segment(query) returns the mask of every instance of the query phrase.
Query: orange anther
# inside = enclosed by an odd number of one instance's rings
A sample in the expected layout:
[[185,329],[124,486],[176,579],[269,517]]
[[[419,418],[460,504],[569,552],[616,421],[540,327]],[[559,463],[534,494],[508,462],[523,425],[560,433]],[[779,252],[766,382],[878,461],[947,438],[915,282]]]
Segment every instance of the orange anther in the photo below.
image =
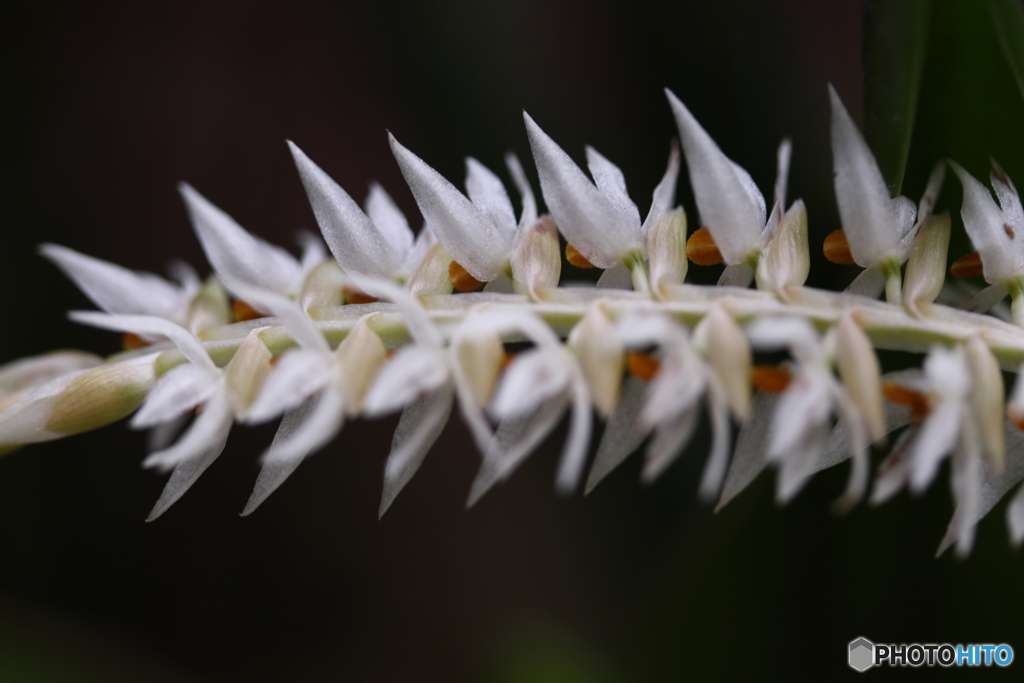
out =
[[786,367],[778,365],[756,365],[751,368],[750,375],[750,380],[753,387],[767,393],[780,393],[787,388],[792,379],[792,374]]
[[910,407],[911,411],[911,420],[914,422],[927,415],[931,410],[926,397],[923,393],[892,381],[884,382],[882,389],[883,394],[890,402]]
[[235,321],[238,322],[262,318],[264,316],[243,300],[239,299],[235,299],[232,303],[232,309]]
[[844,231],[840,229],[834,231],[825,237],[823,248],[824,255],[829,262],[844,265],[850,265],[856,263],[853,259],[847,239]]
[[346,287],[342,289],[346,304],[364,304],[377,302],[378,299],[370,296],[361,291]]
[[708,228],[703,226],[690,235],[686,243],[686,252],[688,259],[696,265],[707,266],[719,264],[723,261],[722,256]]
[[453,285],[454,289],[463,292],[471,292],[479,289],[485,284],[477,280],[462,266],[455,261],[452,261],[449,266],[449,276]]
[[1014,415],[1010,415],[1012,423],[1016,426],[1018,430],[1024,431],[1024,410]]
[[592,269],[596,267],[591,263],[574,247],[572,245],[567,243],[565,250],[566,260],[572,265],[578,268],[585,269]]
[[126,351],[136,350],[148,346],[150,343],[134,333],[125,333],[122,338],[122,348]]
[[505,352],[503,357],[502,364],[502,370],[506,369],[516,358],[516,354],[507,352]]
[[628,372],[633,376],[644,381],[651,381],[660,369],[660,361],[652,355],[647,353],[636,351],[631,351],[627,353],[626,362]]
[[959,258],[953,262],[950,268],[950,272],[954,277],[961,278],[979,276],[983,274],[983,265],[978,251]]

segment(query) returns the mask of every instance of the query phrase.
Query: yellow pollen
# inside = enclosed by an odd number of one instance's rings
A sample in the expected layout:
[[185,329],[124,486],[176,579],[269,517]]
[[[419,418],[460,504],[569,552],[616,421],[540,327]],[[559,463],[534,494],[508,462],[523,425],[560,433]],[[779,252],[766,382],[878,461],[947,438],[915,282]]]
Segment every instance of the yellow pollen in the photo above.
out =
[[592,269],[596,267],[591,263],[574,247],[570,244],[566,243],[565,255],[568,262],[575,267],[583,269]]
[[716,265],[722,263],[723,258],[708,228],[703,226],[690,235],[686,243],[686,252],[688,259],[696,265],[705,266]]
[[790,371],[783,366],[777,365],[754,365],[750,371],[750,379],[752,386],[766,393],[780,393],[787,388],[792,379],[792,375]]
[[950,271],[951,275],[958,278],[962,278],[979,276],[983,274],[983,265],[980,256],[978,252],[974,252],[958,259],[951,264]]
[[851,265],[855,263],[853,259],[847,239],[844,231],[840,229],[834,231],[825,237],[823,248],[823,253],[827,260],[833,263],[844,265]]
[[650,354],[637,351],[631,351],[627,353],[626,362],[628,372],[633,376],[646,382],[651,381],[660,369],[660,361]]
[[454,260],[449,264],[449,276],[454,288],[458,291],[465,292],[469,292],[477,290],[483,287],[484,283],[477,280],[462,266]]

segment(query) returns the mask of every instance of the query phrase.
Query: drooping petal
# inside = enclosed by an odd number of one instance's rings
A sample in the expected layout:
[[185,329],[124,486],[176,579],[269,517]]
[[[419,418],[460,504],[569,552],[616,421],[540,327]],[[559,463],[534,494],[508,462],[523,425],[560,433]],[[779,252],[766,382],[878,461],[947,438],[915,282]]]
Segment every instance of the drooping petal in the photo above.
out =
[[716,378],[711,378],[709,382],[708,395],[708,404],[712,430],[712,446],[706,462],[699,489],[699,496],[706,501],[713,501],[720,492],[728,466],[731,441],[731,427],[729,417],[729,406],[724,389]]
[[948,401],[940,403],[929,415],[924,422],[910,451],[909,458],[912,465],[910,476],[911,490],[918,494],[926,489],[934,478],[942,461],[955,447],[963,419],[961,407],[955,402]]
[[218,274],[242,282],[284,293],[294,293],[301,284],[301,270],[298,262],[286,251],[250,234],[227,214],[212,204],[187,183],[180,183],[178,187],[191,218],[194,229],[212,266]]
[[385,481],[378,515],[382,517],[394,500],[419,468],[428,452],[443,430],[449,418],[453,402],[453,387],[449,382],[439,389],[412,402],[404,409],[392,441],[392,446],[385,469]]
[[598,305],[591,305],[570,335],[570,341],[594,401],[594,405],[601,417],[608,417],[617,402],[623,371],[624,347],[616,332],[615,327]]
[[332,370],[329,358],[320,353],[301,348],[289,350],[280,355],[277,362],[267,376],[257,397],[244,416],[245,422],[256,423],[265,422],[297,407],[314,394],[324,388],[331,378]]
[[151,427],[157,424],[174,420],[207,400],[216,392],[221,373],[200,365],[189,363],[171,369],[159,379],[149,393],[143,406],[133,417],[130,424],[132,428],[139,429]]
[[[240,516],[247,516],[253,512],[301,464],[303,458],[283,459],[279,458],[272,460],[263,457],[263,462],[252,493]],[[304,402],[297,407],[285,413],[273,440],[271,448],[288,439],[300,428],[317,404],[319,397],[314,397]]]
[[726,263],[731,265],[743,262],[759,248],[765,213],[763,198],[745,172],[728,159],[678,98],[670,90],[665,90],[678,126],[694,192],[701,219],[709,229]]
[[389,133],[391,149],[425,219],[430,229],[457,262],[479,281],[488,282],[502,272],[508,259],[510,247],[505,230],[435,170],[403,146]]
[[593,417],[591,407],[591,395],[583,378],[577,375],[571,383],[571,400],[569,430],[560,458],[556,478],[556,490],[563,495],[569,495],[577,489],[585,466],[592,428]]
[[619,263],[637,244],[638,236],[636,227],[586,176],[565,152],[524,111],[524,119],[539,176],[544,199],[559,229],[570,243],[593,265],[600,268],[609,268]]
[[164,336],[171,340],[186,359],[190,362],[213,369],[215,365],[197,338],[190,332],[179,325],[165,319],[147,315],[112,315],[89,311],[69,311],[68,318],[79,323],[110,330],[140,334]]
[[331,251],[338,262],[346,272],[362,273],[387,278],[394,277],[400,264],[401,254],[396,253],[386,237],[348,194],[317,165],[313,162],[292,142],[287,141],[318,224]]
[[405,216],[390,196],[378,182],[371,182],[369,192],[364,203],[365,213],[390,246],[398,263],[402,263],[414,246],[414,236]]
[[776,404],[780,395],[759,392],[754,395],[750,413],[740,428],[735,449],[729,467],[719,500],[715,509],[716,513],[749,485],[767,465],[767,438],[776,410]]
[[157,501],[145,521],[151,522],[158,518],[190,488],[221,453],[226,441],[226,431],[223,439],[213,443],[186,460],[181,462],[175,466],[170,478],[161,493]]
[[854,261],[864,267],[877,266],[887,259],[895,256],[900,237],[893,213],[892,201],[875,159],[861,133],[846,110],[831,84],[829,90],[832,109],[832,142],[835,190],[841,221]]
[[106,312],[114,314],[152,315],[179,321],[188,303],[181,288],[153,274],[132,271],[111,263],[94,258],[55,244],[42,244],[39,249],[40,253],[54,263],[98,306]]
[[264,455],[265,462],[285,462],[300,461],[310,454],[322,448],[334,438],[343,426],[345,414],[345,399],[344,394],[336,383],[332,383],[316,398],[314,406],[310,408],[306,417],[295,429],[280,439],[276,438]]
[[502,377],[492,403],[491,410],[495,417],[502,420],[520,416],[527,413],[538,403],[545,401],[566,390],[571,382],[571,373],[561,356],[539,349],[532,349],[518,354],[508,367]]
[[[204,410],[175,444],[167,449],[150,454],[143,462],[144,467],[155,467],[163,471],[169,470],[189,461],[205,459],[211,451],[221,452],[226,441],[233,419],[226,392],[220,390],[204,406]],[[185,490],[181,490],[174,498],[176,500]],[[196,479],[200,474],[195,474]]]
[[670,418],[656,427],[653,436],[647,448],[641,478],[643,482],[649,484],[656,480],[675,460],[686,447],[696,430],[700,413],[699,403],[685,410],[677,416]]
[[646,391],[646,383],[634,377],[627,377],[622,385],[620,398],[609,418],[586,482],[585,493],[589,493],[597,484],[632,453],[637,450],[650,431],[642,426],[639,419]]
[[377,374],[374,384],[367,393],[364,402],[364,413],[370,417],[383,415],[404,407],[413,401],[438,389],[449,380],[450,375],[446,358],[436,350],[416,345],[409,345],[399,349]]
[[517,227],[517,223],[512,205],[503,183],[493,172],[473,157],[467,157],[465,161],[467,174],[465,183],[467,195],[476,206],[491,217],[493,223],[504,233],[506,239],[510,244]]

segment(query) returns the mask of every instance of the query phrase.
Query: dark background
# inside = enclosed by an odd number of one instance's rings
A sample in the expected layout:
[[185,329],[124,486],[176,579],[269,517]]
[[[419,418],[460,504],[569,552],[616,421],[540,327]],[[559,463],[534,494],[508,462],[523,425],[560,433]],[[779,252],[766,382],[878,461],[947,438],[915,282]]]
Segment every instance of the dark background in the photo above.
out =
[[[396,419],[350,424],[334,444],[308,462],[250,518],[238,518],[273,428],[236,428],[224,454],[184,498],[156,523],[143,522],[164,480],[140,468],[145,438],[121,425],[20,451],[0,461],[0,679],[7,681],[620,681],[791,678],[796,672],[847,676],[846,644],[861,634],[877,642],[1009,642],[1024,657],[1024,554],[1007,548],[1003,504],[981,525],[976,550],[968,561],[932,557],[953,508],[944,476],[921,501],[903,495],[881,509],[861,507],[845,518],[832,517],[827,505],[844,487],[846,469],[825,472],[788,509],[774,507],[769,473],[717,517],[694,499],[705,448],[698,442],[654,487],[642,488],[635,456],[587,498],[560,499],[551,489],[563,428],[515,476],[467,513],[463,504],[478,461],[463,426],[454,419],[422,468],[382,521],[376,520],[382,469]],[[256,234],[290,247],[297,227],[316,227],[283,141],[290,137],[358,198],[372,177],[382,182],[411,216],[416,209],[386,145],[385,128],[452,180],[459,180],[467,153],[498,170],[507,148],[530,157],[520,113],[524,107],[578,161],[587,142],[621,166],[643,211],[676,131],[661,89],[671,86],[720,144],[768,192],[774,178],[775,148],[784,134],[795,141],[790,195],[808,201],[814,245],[839,225],[831,186],[826,83],[833,83],[856,118],[860,116],[860,2],[465,2],[326,3],[322,2],[5,3],[3,8],[4,136],[0,262],[0,362],[64,346],[111,353],[115,337],[65,322],[63,311],[90,305],[34,248],[49,240],[137,269],[163,272],[172,255],[207,269],[174,187],[185,179]],[[990,151],[1024,184],[1021,103],[986,109],[959,92],[1012,90],[1006,69],[960,74],[958,83],[925,69],[922,111],[933,137],[916,139],[903,191],[917,198],[930,165],[949,152],[980,176]],[[815,262],[813,282],[840,286],[856,272]],[[956,64],[958,44],[933,36],[934,59]],[[694,205],[684,173],[678,196],[691,213]],[[958,126],[939,126],[934,113],[949,109]],[[714,281],[717,271],[693,267],[696,281]]]

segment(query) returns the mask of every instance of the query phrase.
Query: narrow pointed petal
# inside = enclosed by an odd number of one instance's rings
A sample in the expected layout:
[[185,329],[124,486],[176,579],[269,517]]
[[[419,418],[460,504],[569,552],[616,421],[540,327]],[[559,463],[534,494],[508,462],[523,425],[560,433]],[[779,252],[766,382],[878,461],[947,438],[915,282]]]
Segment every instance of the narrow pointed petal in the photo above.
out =
[[938,297],[945,280],[947,256],[951,229],[949,214],[945,213],[930,219],[920,227],[913,241],[906,269],[903,292],[903,302],[913,313],[921,303],[931,303]]
[[506,240],[510,242],[517,228],[517,223],[512,205],[503,183],[493,172],[473,157],[467,157],[465,162],[467,175],[465,184],[468,196],[474,205],[490,216],[494,224],[504,233]]
[[189,461],[206,458],[213,449],[219,454],[225,443],[233,420],[227,396],[222,392],[217,394],[206,403],[202,412],[178,441],[170,448],[150,454],[143,462],[143,467],[154,467],[164,471],[174,468]]
[[991,284],[1003,284],[1015,277],[1024,276],[1024,230],[1017,229],[1005,220],[1004,214],[996,204],[987,188],[956,163],[949,161],[963,184],[964,199],[961,212],[965,228],[975,249],[979,252],[982,260],[985,280]]
[[618,167],[592,147],[586,146],[585,151],[588,167],[598,189],[616,208],[624,216],[628,217],[638,231],[640,227],[639,210],[634,202],[629,198],[624,175]]
[[675,193],[680,167],[680,157],[678,145],[674,140],[670,148],[669,160],[665,173],[653,192],[652,204],[641,228],[641,233],[646,236],[650,228],[656,224],[660,218],[673,209],[675,202]]
[[182,289],[155,275],[132,271],[111,263],[94,258],[55,244],[42,244],[39,249],[40,253],[54,263],[98,306],[106,312],[115,314],[151,315],[172,319],[180,317],[187,302]]
[[301,272],[298,262],[286,251],[250,234],[227,214],[212,204],[187,183],[180,183],[178,188],[184,200],[196,233],[211,264],[218,274],[231,279],[286,293],[294,292],[300,284]]
[[854,261],[864,267],[876,266],[896,254],[899,237],[889,193],[875,159],[861,133],[846,110],[834,89],[829,86],[832,109],[832,142],[835,190],[841,221]]
[[702,328],[695,336],[703,336],[704,353],[720,384],[728,405],[737,420],[743,420],[748,414],[751,399],[750,376],[752,361],[752,353],[745,333],[721,305],[712,305],[701,324]]
[[135,429],[147,428],[165,422],[174,420],[209,399],[217,390],[220,373],[200,365],[188,363],[171,369],[159,379],[149,393],[143,406],[132,418],[130,426]]
[[759,392],[754,396],[750,413],[740,428],[736,445],[715,511],[717,512],[753,482],[768,463],[766,455],[767,438],[776,407],[779,395]]
[[796,496],[814,472],[814,467],[819,455],[828,439],[829,428],[827,423],[820,423],[810,428],[794,446],[792,450],[780,464],[780,469],[776,484],[776,501],[780,504],[786,504]]
[[664,213],[646,233],[646,243],[650,272],[649,276],[652,290],[657,296],[664,297],[667,292],[664,288],[684,282],[688,267],[688,260],[685,249],[687,228],[686,214],[680,209]]
[[593,265],[600,268],[609,268],[619,263],[636,245],[639,236],[629,217],[620,213],[615,206],[585,175],[566,153],[524,112],[524,119],[539,176],[544,199],[559,229],[569,242]]
[[382,233],[349,195],[317,165],[313,162],[292,141],[287,142],[318,224],[331,251],[341,267],[347,272],[362,273],[386,278],[393,277],[399,267],[401,255],[396,253]]
[[492,219],[435,170],[389,135],[391,149],[425,219],[430,229],[457,262],[479,281],[488,282],[503,271],[509,255],[510,246],[504,230]]
[[513,286],[535,299],[539,298],[539,289],[557,287],[561,271],[561,251],[556,224],[550,216],[545,216],[526,227],[520,232],[520,238],[511,259]]
[[979,335],[974,335],[965,344],[965,356],[971,376],[971,387],[969,401],[978,427],[983,453],[990,467],[997,472],[1001,471],[1006,455],[1003,424],[1004,420],[1004,388],[1003,377],[998,362],[987,345]]
[[453,386],[449,383],[437,390],[410,403],[403,412],[393,438],[392,445],[385,469],[384,486],[379,511],[381,518],[397,496],[418,470],[427,454],[443,430],[449,418],[453,403]]
[[505,157],[505,162],[508,169],[521,198],[522,210],[519,222],[519,230],[523,230],[537,221],[538,215],[536,200],[529,182],[518,158],[515,154],[510,152]]
[[724,389],[718,385],[717,381],[711,381],[709,385],[708,403],[712,429],[712,446],[706,462],[699,490],[699,496],[705,501],[714,501],[721,490],[729,461],[731,441],[731,427],[729,417],[729,406]]
[[880,367],[874,348],[870,340],[853,318],[853,314],[847,313],[840,317],[837,327],[836,355],[838,368],[847,394],[856,406],[871,443],[881,439],[886,435]]
[[570,382],[570,372],[560,356],[538,349],[533,349],[518,354],[506,370],[500,382],[491,407],[494,416],[502,420],[522,415],[529,412],[537,403],[545,401],[566,390]]
[[152,522],[166,512],[198,479],[220,454],[223,450],[226,438],[225,433],[225,439],[208,447],[189,459],[175,466],[173,471],[159,498],[147,517],[146,522]]
[[649,433],[639,422],[639,415],[642,408],[646,390],[646,383],[634,377],[627,377],[622,386],[620,399],[610,416],[599,446],[586,483],[585,493],[589,493],[598,483],[638,448]]
[[616,332],[615,327],[598,305],[591,305],[570,335],[570,340],[599,415],[604,419],[610,414],[617,401],[624,368],[624,347]]
[[258,395],[244,416],[245,422],[256,423],[265,422],[297,407],[325,386],[331,377],[332,370],[328,358],[319,353],[303,349],[294,349],[284,352],[267,376]]
[[320,330],[301,307],[295,301],[275,292],[254,287],[245,283],[229,281],[225,283],[251,305],[266,309],[279,318],[289,333],[302,348],[325,354],[330,353],[330,347]]
[[436,350],[413,345],[400,348],[377,374],[374,384],[368,391],[364,401],[364,411],[366,415],[372,417],[386,414],[404,407],[417,399],[438,389],[449,381],[448,363]]
[[145,315],[111,315],[89,311],[72,311],[67,315],[72,321],[104,329],[148,335],[159,335],[169,338],[188,361],[213,369],[215,365],[199,341],[191,332],[172,322],[158,317]]
[[762,197],[759,205],[751,190],[752,183],[746,173],[737,172],[738,167],[728,159],[678,98],[670,90],[665,90],[678,126],[691,180],[701,219],[709,229],[726,263],[731,265],[743,262],[760,246],[761,231],[764,225],[764,202]]
[[962,421],[961,407],[953,402],[943,402],[930,414],[923,424],[911,449],[909,456],[912,466],[910,477],[911,490],[916,493],[923,492],[932,482],[942,461],[955,448]]
[[390,246],[398,262],[402,262],[412,249],[414,244],[414,236],[406,218],[390,196],[378,182],[372,182],[365,203],[365,213]]
[[646,484],[653,483],[675,460],[686,447],[691,439],[697,427],[700,410],[697,404],[677,416],[657,426],[645,453],[645,459],[641,477],[642,482]]
[[788,181],[792,150],[792,144],[790,139],[786,138],[781,141],[777,151],[777,171],[773,197],[773,204],[777,204],[784,213],[786,210],[786,204]]
[[315,404],[309,411],[305,419],[291,432],[274,441],[263,457],[265,462],[280,462],[299,461],[327,445],[338,433],[344,424],[345,410],[345,396],[338,386],[330,385],[315,399]]
[[[302,458],[268,460],[264,458],[254,489],[240,516],[247,516],[253,512],[302,463]],[[283,441],[289,439],[308,417],[313,408],[317,405],[318,397],[304,402],[297,407],[285,413],[273,440],[271,448]]]
[[572,382],[569,431],[560,458],[556,479],[556,490],[563,495],[569,495],[577,489],[584,470],[589,447],[593,418],[591,407],[591,397],[586,384],[582,378],[577,378]]

